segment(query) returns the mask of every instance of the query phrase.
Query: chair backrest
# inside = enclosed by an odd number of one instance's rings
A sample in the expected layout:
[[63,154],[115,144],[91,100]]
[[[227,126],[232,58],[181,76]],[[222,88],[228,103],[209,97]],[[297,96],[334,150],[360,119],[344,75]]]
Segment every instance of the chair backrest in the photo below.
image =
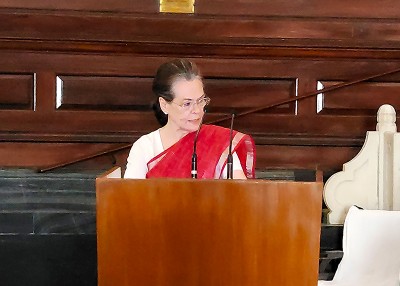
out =
[[353,206],[349,210],[345,220],[343,239],[343,250],[344,254],[333,280],[336,285],[362,285],[399,286],[400,258],[400,211],[370,210],[363,210]]

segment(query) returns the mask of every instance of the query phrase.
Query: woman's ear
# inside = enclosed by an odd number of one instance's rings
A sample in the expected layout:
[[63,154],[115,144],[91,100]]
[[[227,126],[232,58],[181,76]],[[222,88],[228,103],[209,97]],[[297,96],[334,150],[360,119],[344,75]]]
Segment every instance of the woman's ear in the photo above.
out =
[[167,115],[168,113],[168,104],[166,100],[164,98],[160,97],[159,98],[159,102],[161,110]]

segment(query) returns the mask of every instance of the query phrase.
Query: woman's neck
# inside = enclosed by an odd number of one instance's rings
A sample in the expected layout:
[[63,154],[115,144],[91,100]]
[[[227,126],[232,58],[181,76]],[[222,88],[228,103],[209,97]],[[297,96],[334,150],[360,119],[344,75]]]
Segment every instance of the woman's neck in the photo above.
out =
[[188,133],[187,131],[179,130],[181,129],[175,127],[170,124],[167,123],[166,125],[160,128],[160,135],[162,143],[164,150],[168,149],[170,147],[176,143]]

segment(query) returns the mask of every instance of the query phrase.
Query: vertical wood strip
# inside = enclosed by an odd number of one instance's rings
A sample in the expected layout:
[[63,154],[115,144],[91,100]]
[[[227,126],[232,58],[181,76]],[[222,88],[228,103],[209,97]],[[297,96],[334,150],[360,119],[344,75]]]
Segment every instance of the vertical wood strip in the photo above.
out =
[[35,103],[34,110],[37,112],[46,113],[55,111],[56,101],[55,103],[56,87],[56,83],[55,81],[56,77],[54,72],[50,72],[46,71],[47,72],[40,72],[36,74],[35,79]]

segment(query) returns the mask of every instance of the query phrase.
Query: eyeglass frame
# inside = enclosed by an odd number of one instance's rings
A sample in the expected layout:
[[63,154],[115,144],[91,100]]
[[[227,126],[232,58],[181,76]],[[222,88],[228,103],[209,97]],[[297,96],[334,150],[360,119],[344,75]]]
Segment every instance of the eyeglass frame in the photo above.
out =
[[[196,100],[189,100],[185,101],[181,104],[179,104],[173,101],[168,102],[171,103],[172,103],[180,107],[183,111],[188,112],[192,110],[193,110],[194,106],[196,105],[200,106],[198,102],[205,101],[205,103],[203,107],[202,108],[210,104],[211,98],[205,95],[204,93],[204,95]],[[190,104],[186,107],[185,108],[185,104]]]

